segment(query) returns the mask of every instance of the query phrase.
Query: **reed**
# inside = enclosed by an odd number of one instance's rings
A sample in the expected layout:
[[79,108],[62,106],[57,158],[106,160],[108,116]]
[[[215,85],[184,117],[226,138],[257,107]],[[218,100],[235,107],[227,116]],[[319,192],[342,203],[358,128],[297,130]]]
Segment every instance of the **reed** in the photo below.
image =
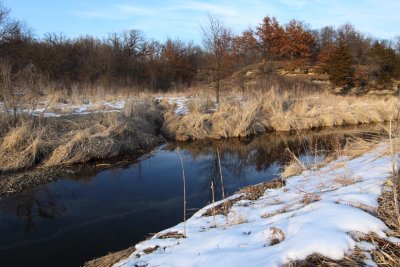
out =
[[186,207],[187,203],[186,198],[186,179],[183,162],[183,159],[179,148],[178,147],[178,152],[180,157],[181,169],[182,173],[183,185],[183,198],[184,196],[183,205],[183,209],[184,227],[184,234],[183,234],[186,239],[186,213],[187,209]]

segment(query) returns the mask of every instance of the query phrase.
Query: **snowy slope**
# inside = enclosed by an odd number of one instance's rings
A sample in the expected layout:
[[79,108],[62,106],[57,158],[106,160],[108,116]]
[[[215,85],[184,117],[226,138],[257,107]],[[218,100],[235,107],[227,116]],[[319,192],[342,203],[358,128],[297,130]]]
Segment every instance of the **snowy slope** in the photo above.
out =
[[[173,232],[183,233],[183,223],[157,234],[151,239],[136,245],[137,251],[128,258],[116,264],[115,266],[272,266],[280,266],[293,260],[304,259],[309,255],[317,253],[335,260],[341,259],[345,254],[349,254],[356,246],[365,251],[366,256],[370,258],[369,252],[375,245],[365,242],[357,242],[351,237],[359,233],[374,233],[386,239],[387,226],[380,220],[371,214],[378,206],[378,198],[382,192],[382,186],[390,175],[391,157],[380,155],[384,145],[380,145],[375,151],[354,159],[341,158],[318,170],[307,171],[300,175],[288,178],[285,186],[278,189],[267,189],[262,197],[255,201],[241,200],[235,203],[230,210],[227,219],[224,215],[202,216],[211,206],[205,207],[186,222],[187,238],[157,238],[163,234]],[[371,259],[366,259],[365,264],[370,267],[375,265]],[[233,195],[230,199],[240,198],[240,195]]]

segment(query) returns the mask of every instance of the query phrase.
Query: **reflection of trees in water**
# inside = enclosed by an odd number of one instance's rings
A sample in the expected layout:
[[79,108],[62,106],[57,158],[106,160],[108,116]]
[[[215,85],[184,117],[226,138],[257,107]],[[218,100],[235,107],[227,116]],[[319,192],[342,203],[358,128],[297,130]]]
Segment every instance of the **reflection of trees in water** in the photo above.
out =
[[194,161],[198,161],[199,173],[204,179],[203,190],[209,191],[211,200],[211,193],[210,186],[212,181],[215,185],[216,195],[221,196],[221,190],[218,160],[216,150],[217,146],[219,148],[224,179],[236,179],[240,178],[245,179],[247,170],[252,166],[259,172],[267,170],[274,164],[277,163],[282,166],[286,164],[291,158],[287,150],[288,149],[297,156],[306,154],[318,156],[329,152],[338,147],[343,146],[346,142],[347,137],[352,136],[361,136],[364,131],[370,132],[370,127],[364,128],[343,128],[297,133],[273,133],[246,139],[203,140],[192,142],[172,142],[167,144],[165,150],[175,151],[178,146],[191,156]]
[[46,187],[42,187],[39,189],[27,190],[15,196],[2,199],[0,203],[0,209],[10,213],[15,214],[16,217],[26,219],[26,231],[32,231],[35,227],[35,218],[39,217],[45,219],[53,219],[65,212],[65,208],[54,195],[51,190]]

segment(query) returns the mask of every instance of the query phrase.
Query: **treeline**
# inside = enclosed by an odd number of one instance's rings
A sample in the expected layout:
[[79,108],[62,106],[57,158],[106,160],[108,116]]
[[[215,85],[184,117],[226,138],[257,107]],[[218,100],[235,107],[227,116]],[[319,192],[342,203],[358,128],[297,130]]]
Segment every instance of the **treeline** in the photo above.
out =
[[166,89],[179,84],[190,85],[201,63],[202,51],[198,46],[180,41],[169,40],[163,44],[157,41],[147,41],[143,33],[138,30],[131,30],[118,33],[112,33],[106,38],[102,40],[91,36],[84,36],[74,39],[70,39],[61,34],[50,33],[46,34],[40,39],[34,38],[31,30],[23,24],[8,17],[8,10],[2,9],[0,15],[0,57],[2,61],[11,65],[12,73],[17,73],[26,68],[30,68],[39,73],[49,80],[59,82],[67,86],[73,82],[116,84],[123,86],[144,86],[149,88]]
[[372,38],[357,31],[352,25],[346,24],[337,28],[325,27],[319,30],[313,30],[303,22],[293,20],[282,26],[275,18],[267,17],[255,28],[247,30],[240,34],[235,34],[217,19],[210,17],[209,23],[203,27],[203,46],[177,40],[169,40],[162,42],[147,39],[141,30],[130,30],[117,33],[111,33],[103,39],[87,35],[75,39],[71,39],[61,34],[49,33],[40,38],[35,38],[30,28],[24,24],[11,18],[8,8],[0,7],[0,59],[2,64],[8,64],[12,76],[26,70],[36,73],[46,80],[59,83],[66,87],[74,83],[116,85],[161,90],[180,87],[184,88],[198,81],[217,81],[250,64],[256,63],[285,62],[285,68],[312,68],[321,73],[328,73],[332,83],[338,86],[347,86],[388,85],[392,79],[400,78],[400,38],[391,42]]

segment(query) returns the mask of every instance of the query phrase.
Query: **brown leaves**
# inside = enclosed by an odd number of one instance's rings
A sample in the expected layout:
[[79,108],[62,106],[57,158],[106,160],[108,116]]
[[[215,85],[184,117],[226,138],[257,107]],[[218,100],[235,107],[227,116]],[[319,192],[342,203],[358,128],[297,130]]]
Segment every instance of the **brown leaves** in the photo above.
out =
[[294,63],[307,60],[311,57],[312,49],[315,44],[314,37],[302,22],[296,20],[292,20],[287,24],[284,27],[280,26],[276,18],[265,17],[262,24],[258,25],[256,33],[259,39],[264,58],[273,56],[274,57],[289,58]]

